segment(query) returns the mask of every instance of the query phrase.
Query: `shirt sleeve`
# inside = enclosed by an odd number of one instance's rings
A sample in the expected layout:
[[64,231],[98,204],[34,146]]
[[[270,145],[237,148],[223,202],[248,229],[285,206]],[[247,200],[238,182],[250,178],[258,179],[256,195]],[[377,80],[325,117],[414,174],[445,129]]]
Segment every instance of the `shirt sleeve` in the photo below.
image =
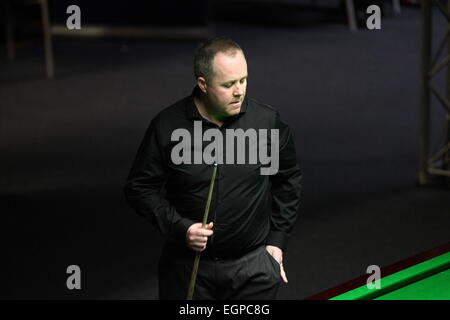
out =
[[148,219],[160,232],[164,236],[170,237],[179,242],[185,243],[186,234],[187,230],[194,222],[179,215],[175,208],[165,198],[162,193],[162,189],[166,181],[167,177],[161,145],[158,140],[158,131],[154,119],[150,125],[139,148],[126,182],[124,190],[127,201],[138,214]]
[[301,193],[302,173],[297,162],[294,142],[292,132],[288,126],[280,118],[277,111],[275,128],[279,129],[279,169],[277,173],[271,176],[272,212],[270,221],[271,229],[266,244],[276,246],[285,251],[294,224],[297,218],[297,213],[300,205]]

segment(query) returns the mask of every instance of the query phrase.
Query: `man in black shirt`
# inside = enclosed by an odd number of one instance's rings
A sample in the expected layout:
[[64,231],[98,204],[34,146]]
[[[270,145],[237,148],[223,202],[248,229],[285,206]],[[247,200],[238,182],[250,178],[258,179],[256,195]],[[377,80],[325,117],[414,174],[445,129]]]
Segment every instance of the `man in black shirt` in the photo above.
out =
[[[299,208],[302,174],[297,163],[292,133],[274,108],[246,96],[247,75],[247,63],[242,49],[230,39],[216,38],[206,42],[198,48],[194,58],[194,70],[197,84],[191,95],[162,110],[151,122],[139,149],[125,186],[126,197],[137,213],[147,218],[167,238],[159,262],[159,299],[185,299],[187,293],[195,252],[202,252],[193,299],[275,299],[281,281],[288,282],[283,265],[283,255]],[[203,228],[201,222],[205,207],[213,168],[217,163],[217,171],[207,225]]]

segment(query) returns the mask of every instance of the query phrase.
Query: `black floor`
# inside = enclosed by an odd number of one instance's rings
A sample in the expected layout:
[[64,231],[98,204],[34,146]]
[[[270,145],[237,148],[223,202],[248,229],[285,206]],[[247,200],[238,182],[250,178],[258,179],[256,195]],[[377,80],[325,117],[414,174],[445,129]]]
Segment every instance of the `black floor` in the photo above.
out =
[[[53,81],[44,78],[42,49],[38,41],[21,43],[16,61],[7,64],[3,55],[0,60],[0,198],[10,234],[7,245],[10,289],[2,294],[9,298],[116,299],[155,299],[157,292],[156,267],[162,239],[149,224],[134,214],[124,201],[122,186],[142,136],[150,120],[157,112],[190,92],[194,84],[191,63],[196,41],[58,40],[54,43],[57,76]],[[404,7],[401,17],[383,17],[382,30],[350,33],[344,22],[294,26],[253,24],[249,21],[219,22],[215,25],[215,34],[230,36],[243,46],[249,63],[249,83],[248,94],[276,107],[295,133],[297,153],[304,173],[304,196],[299,218],[285,260],[290,285],[283,286],[279,294],[281,299],[301,299],[365,273],[367,266],[374,264],[385,266],[449,241],[450,202],[449,189],[417,188],[419,132],[420,72],[420,11]],[[82,273],[82,290],[70,292],[66,287],[66,267],[74,264],[80,266]],[[433,99],[433,151],[439,144],[442,131],[443,112]],[[446,26],[443,19],[436,14],[435,27],[436,39],[442,39]],[[436,78],[436,85],[444,89],[444,75]]]

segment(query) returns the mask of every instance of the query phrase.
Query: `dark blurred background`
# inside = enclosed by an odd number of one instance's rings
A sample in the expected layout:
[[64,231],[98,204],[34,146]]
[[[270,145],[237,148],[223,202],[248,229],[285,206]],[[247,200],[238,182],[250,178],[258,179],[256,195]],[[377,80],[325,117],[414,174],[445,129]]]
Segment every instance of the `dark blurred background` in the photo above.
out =
[[[285,259],[289,284],[281,287],[280,299],[302,299],[363,274],[369,265],[385,266],[450,241],[450,198],[446,180],[437,185],[418,186],[420,121],[421,19],[420,7],[412,1],[401,1],[401,12],[396,12],[392,1],[355,1],[355,26],[350,26],[344,1],[256,1],[48,1],[54,76],[47,79],[41,5],[32,1],[4,1],[1,7],[2,27],[7,30],[7,11],[12,13],[13,58],[6,48],[7,32],[3,32],[0,55],[0,210],[6,219],[5,274],[7,281],[1,285],[1,297],[11,299],[157,299],[156,267],[163,239],[149,223],[135,214],[123,198],[123,185],[142,137],[150,121],[160,110],[189,94],[195,84],[192,63],[194,50],[203,39],[216,36],[228,36],[238,42],[245,52],[249,67],[248,95],[276,107],[294,132],[298,158],[304,173],[303,201]],[[430,149],[435,151],[446,139],[445,113],[432,98]],[[66,7],[76,3],[81,9],[81,30],[65,31]],[[367,30],[365,9],[371,4],[378,4],[382,11],[381,30]],[[67,290],[68,265],[79,265],[82,273],[82,290]],[[433,41],[441,40],[449,26],[445,19],[433,10]],[[435,77],[436,86],[445,91],[447,76],[445,72]],[[87,30],[104,30],[100,33],[82,33]]]

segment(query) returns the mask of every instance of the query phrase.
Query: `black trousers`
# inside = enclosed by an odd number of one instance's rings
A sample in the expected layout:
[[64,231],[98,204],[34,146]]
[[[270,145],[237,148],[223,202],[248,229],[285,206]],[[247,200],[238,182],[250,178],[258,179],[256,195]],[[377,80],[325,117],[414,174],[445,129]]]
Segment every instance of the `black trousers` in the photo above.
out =
[[[266,250],[264,245],[236,259],[218,260],[206,258],[200,260],[196,283],[193,300],[272,300],[276,299],[279,286],[281,282],[280,271],[280,265]],[[163,252],[158,266],[159,286],[159,299],[164,300],[181,300],[186,299],[194,261],[195,260],[177,256],[167,252]]]

